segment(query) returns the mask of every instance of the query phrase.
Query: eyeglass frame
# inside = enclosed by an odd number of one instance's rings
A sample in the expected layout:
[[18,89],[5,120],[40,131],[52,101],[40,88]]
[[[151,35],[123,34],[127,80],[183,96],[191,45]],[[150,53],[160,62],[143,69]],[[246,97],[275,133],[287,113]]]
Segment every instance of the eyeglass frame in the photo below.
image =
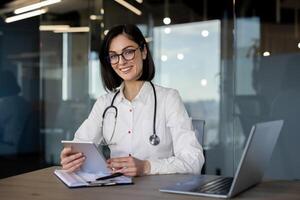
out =
[[[126,61],[130,61],[134,59],[135,58],[135,54],[136,50],[144,48],[140,46],[139,47],[132,49],[126,49],[120,54],[115,53],[112,55],[117,56],[118,59],[117,62],[113,63],[111,62],[110,55],[107,56],[107,58],[108,62],[112,65],[118,64],[120,61],[120,56],[122,56],[122,58]],[[133,50],[133,57],[130,59],[126,59],[124,55],[124,54],[126,51],[127,50]]]

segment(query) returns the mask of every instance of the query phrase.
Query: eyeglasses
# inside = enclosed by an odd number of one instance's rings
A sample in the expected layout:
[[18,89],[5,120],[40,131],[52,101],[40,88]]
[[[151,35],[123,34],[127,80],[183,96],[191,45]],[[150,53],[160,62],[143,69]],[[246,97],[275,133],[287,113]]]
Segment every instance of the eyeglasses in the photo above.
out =
[[121,54],[115,54],[117,53],[112,54],[111,53],[108,57],[109,62],[113,65],[119,63],[119,58],[121,55],[123,59],[127,61],[133,60],[135,56],[135,51],[141,48],[142,47],[138,47],[134,49],[128,49],[124,50]]

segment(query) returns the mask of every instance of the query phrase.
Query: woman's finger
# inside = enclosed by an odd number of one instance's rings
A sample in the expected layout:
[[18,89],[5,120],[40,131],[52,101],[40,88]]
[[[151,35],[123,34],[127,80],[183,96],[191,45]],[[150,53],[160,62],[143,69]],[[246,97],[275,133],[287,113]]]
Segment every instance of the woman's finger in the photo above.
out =
[[137,176],[138,175],[137,172],[137,168],[124,168],[120,171],[126,176]]
[[129,157],[122,157],[112,158],[107,161],[109,162],[128,162],[131,157],[127,156]]
[[111,168],[121,168],[128,167],[126,168],[133,167],[135,166],[135,163],[133,162],[129,162],[125,161],[127,162],[111,162],[107,165]]
[[64,165],[63,164],[63,169],[69,170],[70,169],[71,169],[80,164],[81,165],[82,165],[85,159],[85,157],[80,157],[82,158],[79,158],[75,160],[73,160],[73,161],[68,163]]
[[83,157],[83,154],[81,153],[78,153],[71,155],[62,159],[61,164],[64,165],[69,163],[72,162],[72,161],[77,159]]
[[71,154],[72,150],[71,147],[63,147],[65,148],[61,151],[60,158],[62,159],[68,155]]
[[77,165],[70,167],[72,168],[67,169],[67,172],[70,172],[68,173],[73,172],[74,172],[78,170],[79,170],[83,163],[80,163],[76,164]]
[[111,162],[108,166],[111,168],[121,168],[125,166],[126,165],[122,162]]

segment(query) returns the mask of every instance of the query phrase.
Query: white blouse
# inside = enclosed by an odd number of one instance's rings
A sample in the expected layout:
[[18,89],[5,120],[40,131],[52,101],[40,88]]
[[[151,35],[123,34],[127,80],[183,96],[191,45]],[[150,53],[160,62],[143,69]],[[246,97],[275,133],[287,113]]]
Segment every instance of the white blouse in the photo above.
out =
[[114,93],[109,93],[98,98],[89,116],[75,133],[74,140],[89,141],[99,144],[104,137],[107,142],[110,143],[111,157],[129,156],[129,154],[138,159],[150,161],[151,169],[150,174],[187,173],[191,173],[200,174],[204,162],[204,158],[201,146],[197,140],[193,130],[191,120],[188,115],[179,94],[176,90],[155,85],[157,100],[156,123],[156,133],[160,139],[160,143],[155,146],[150,143],[149,138],[153,133],[154,97],[153,90],[149,82],[145,82],[142,87],[138,95],[130,102],[124,96],[123,92],[124,84],[121,83],[120,92],[116,97],[114,104],[118,110],[118,114],[115,129],[115,133],[110,141],[113,131],[115,120],[115,109],[109,109],[105,116],[102,128],[102,116],[104,111],[111,103]]

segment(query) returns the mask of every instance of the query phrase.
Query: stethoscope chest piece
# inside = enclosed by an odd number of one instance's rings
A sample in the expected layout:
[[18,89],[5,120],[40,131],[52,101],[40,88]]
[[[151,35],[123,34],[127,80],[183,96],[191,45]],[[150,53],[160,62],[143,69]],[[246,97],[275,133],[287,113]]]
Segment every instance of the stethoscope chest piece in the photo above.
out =
[[152,134],[149,138],[150,143],[155,146],[159,144],[160,143],[160,139],[159,138],[156,134]]

